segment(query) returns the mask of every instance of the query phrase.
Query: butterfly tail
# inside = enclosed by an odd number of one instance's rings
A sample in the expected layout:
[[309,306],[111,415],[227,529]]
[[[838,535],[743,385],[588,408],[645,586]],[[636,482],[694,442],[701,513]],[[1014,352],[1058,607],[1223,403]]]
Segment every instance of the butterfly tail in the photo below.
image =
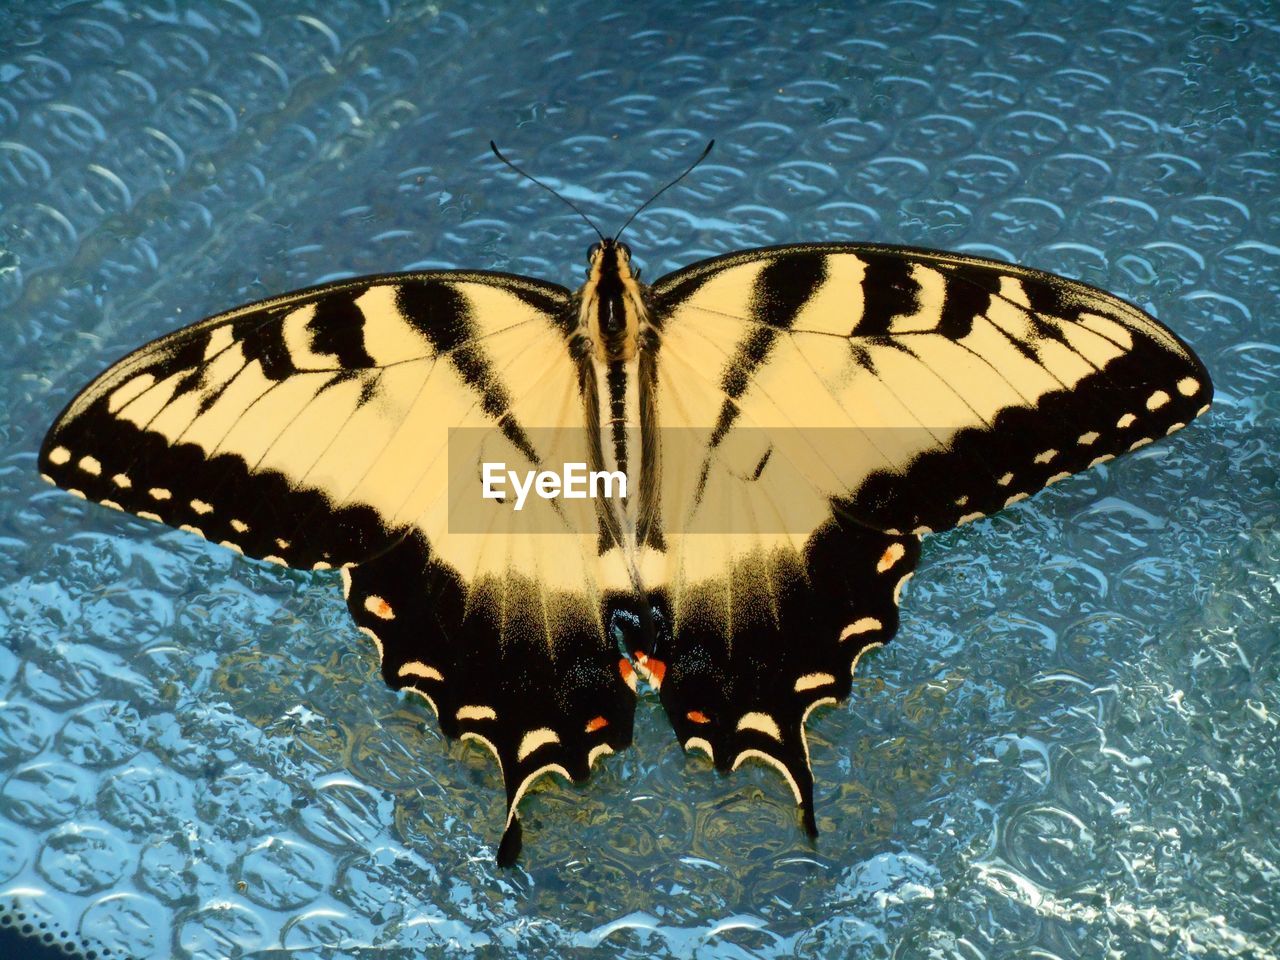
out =
[[522,849],[523,839],[523,832],[518,817],[512,816],[502,836],[497,853],[497,865],[504,868],[513,867]]

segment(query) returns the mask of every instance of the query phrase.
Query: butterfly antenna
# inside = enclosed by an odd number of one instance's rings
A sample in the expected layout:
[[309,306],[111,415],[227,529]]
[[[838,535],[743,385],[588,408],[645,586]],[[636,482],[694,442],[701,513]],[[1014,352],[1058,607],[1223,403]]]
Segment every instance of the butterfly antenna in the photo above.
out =
[[591,228],[603,242],[605,238],[601,232],[591,220],[571,201],[562,195],[550,186],[529,174],[511,161],[501,153],[495,142],[491,140],[489,145],[497,158],[507,166],[520,175],[546,190],[574,210]]
[[635,218],[659,197],[669,189],[677,184],[687,176],[708,156],[715,144],[715,140],[711,139],[701,154],[677,177],[662,188],[637,209],[618,231],[614,238],[615,242]]

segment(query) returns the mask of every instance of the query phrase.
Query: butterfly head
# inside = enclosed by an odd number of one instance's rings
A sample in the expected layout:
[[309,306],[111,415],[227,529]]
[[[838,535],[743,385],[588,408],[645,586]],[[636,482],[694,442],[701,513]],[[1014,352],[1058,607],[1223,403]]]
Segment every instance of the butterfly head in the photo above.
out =
[[612,238],[604,238],[600,241],[592,244],[587,250],[588,270],[589,277],[598,263],[605,269],[617,268],[625,270],[630,275],[631,249],[627,244]]

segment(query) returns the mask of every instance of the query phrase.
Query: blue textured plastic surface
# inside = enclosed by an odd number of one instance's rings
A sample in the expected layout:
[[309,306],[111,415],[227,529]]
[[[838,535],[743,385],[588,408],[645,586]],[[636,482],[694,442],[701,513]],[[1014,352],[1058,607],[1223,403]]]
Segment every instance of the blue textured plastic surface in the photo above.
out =
[[[0,912],[132,957],[416,957],[442,943],[495,956],[606,951],[626,956],[1036,958],[1276,957],[1280,855],[1277,616],[1280,365],[1280,20],[1270,2],[1079,4],[1062,0],[854,3],[448,4],[157,0],[150,3],[6,3],[0,10],[0,572]],[[84,504],[38,483],[34,450],[57,409],[97,370],[146,339],[226,306],[338,276],[428,266],[499,268],[576,283],[590,236],[575,216],[487,156],[489,138],[613,225],[715,136],[720,146],[700,172],[643,215],[628,236],[649,277],[710,254],[769,242],[858,239],[963,249],[1077,276],[1150,308],[1196,347],[1217,382],[1215,413],[1186,431],[978,524],[928,540],[896,642],[868,661],[850,702],[813,718],[820,841],[803,838],[785,785],[767,768],[723,778],[679,749],[652,695],[639,705],[635,748],[609,760],[583,789],[549,781],[525,803],[527,854],[514,872],[492,864],[502,812],[497,773],[482,751],[444,741],[428,715],[381,684],[374,654],[351,626],[334,578],[266,568],[184,535]]]

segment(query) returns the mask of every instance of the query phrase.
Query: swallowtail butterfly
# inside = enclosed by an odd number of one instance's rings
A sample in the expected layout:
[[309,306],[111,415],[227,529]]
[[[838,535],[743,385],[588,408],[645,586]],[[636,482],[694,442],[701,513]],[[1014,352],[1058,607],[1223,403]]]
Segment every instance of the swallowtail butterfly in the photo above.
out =
[[[58,417],[38,454],[41,474],[76,496],[188,531],[246,556],[297,569],[338,569],[355,627],[376,647],[385,681],[429,704],[446,736],[479,740],[499,761],[508,809],[498,862],[512,864],[522,844],[516,806],[531,783],[547,772],[582,781],[599,758],[630,745],[638,677],[657,690],[679,742],[728,771],[751,759],[775,766],[796,798],[806,831],[816,834],[805,722],[815,707],[845,699],[861,655],[894,636],[901,592],[918,559],[920,538],[998,511],[1065,477],[1174,432],[1208,409],[1213,387],[1202,363],[1177,336],[1145,312],[1099,289],[1033,269],[947,252],[858,243],[795,244],[730,253],[641,284],[626,243],[600,235],[579,290],[507,273],[434,270],[341,280],[243,306],[170,333],[125,356],[81,391]],[[626,497],[495,499],[459,504],[484,459],[529,472],[559,463],[572,447],[594,468],[626,478]]]

